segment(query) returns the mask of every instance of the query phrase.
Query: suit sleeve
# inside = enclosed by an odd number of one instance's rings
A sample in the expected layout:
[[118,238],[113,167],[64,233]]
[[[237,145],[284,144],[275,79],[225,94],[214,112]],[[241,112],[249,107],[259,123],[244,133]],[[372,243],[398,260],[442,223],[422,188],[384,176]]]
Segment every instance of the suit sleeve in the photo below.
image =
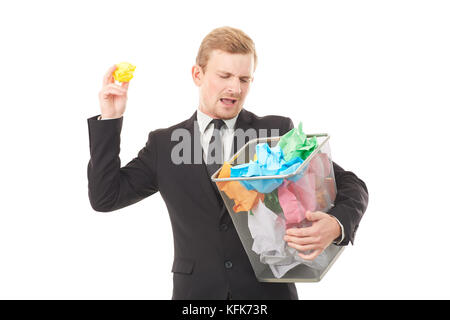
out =
[[[333,161],[333,166],[336,184],[337,188],[337,192],[334,207],[329,210],[328,213],[336,217],[343,226],[344,228],[344,238],[338,245],[348,245],[349,242],[354,243],[355,234],[361,219],[368,205],[368,190],[365,183],[354,174],[353,172],[345,170]],[[290,131],[294,126],[292,120],[288,118],[288,126]]]
[[122,168],[119,156],[120,150],[120,135],[123,121],[123,117],[116,119],[110,119],[106,121],[98,120],[98,115],[88,119],[90,158],[87,169],[88,183],[88,194],[91,205],[94,210],[102,212],[108,212],[120,209],[135,203],[157,192],[158,186],[156,171],[157,166],[156,159],[156,140],[154,136],[154,132],[150,132],[146,146],[141,149],[136,157]]
[[344,228],[344,239],[338,245],[347,245],[349,242],[354,243],[355,234],[361,219],[368,205],[368,190],[365,183],[352,172],[345,170],[333,161],[333,166],[337,189],[337,192],[335,202],[335,206],[328,211],[328,213],[336,217],[342,224]]

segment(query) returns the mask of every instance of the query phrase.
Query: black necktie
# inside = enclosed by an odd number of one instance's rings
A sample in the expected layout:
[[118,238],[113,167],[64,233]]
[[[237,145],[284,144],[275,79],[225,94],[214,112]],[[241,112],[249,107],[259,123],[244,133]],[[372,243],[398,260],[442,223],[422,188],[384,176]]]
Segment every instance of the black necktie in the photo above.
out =
[[221,127],[225,125],[225,122],[221,119],[214,119],[209,122],[214,124],[214,129],[209,143],[206,164],[209,175],[212,176],[223,164],[224,159],[223,158],[223,145],[222,138],[220,132]]

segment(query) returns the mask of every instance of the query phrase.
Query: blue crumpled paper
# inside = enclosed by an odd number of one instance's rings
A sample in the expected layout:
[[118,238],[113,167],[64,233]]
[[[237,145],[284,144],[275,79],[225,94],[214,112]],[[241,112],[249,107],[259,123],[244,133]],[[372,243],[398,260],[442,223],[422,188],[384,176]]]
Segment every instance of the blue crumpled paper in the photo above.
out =
[[[256,150],[257,160],[240,165],[235,166],[231,168],[231,173],[230,177],[251,177],[260,176],[283,175],[294,173],[303,162],[303,160],[299,157],[292,158],[289,162],[285,160],[281,149],[278,145],[272,148],[271,149],[267,143],[263,143],[256,145]],[[278,179],[239,180],[239,182],[249,190],[256,190],[261,193],[270,193],[283,183],[283,179]],[[299,174],[287,179],[294,181],[296,181],[302,176]]]

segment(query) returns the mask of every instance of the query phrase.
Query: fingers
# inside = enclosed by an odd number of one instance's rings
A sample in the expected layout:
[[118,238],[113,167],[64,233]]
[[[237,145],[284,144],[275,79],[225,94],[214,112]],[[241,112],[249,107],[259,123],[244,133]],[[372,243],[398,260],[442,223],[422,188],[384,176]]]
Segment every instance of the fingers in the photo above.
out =
[[316,221],[326,217],[326,213],[320,211],[316,211],[312,212],[313,211],[307,211],[305,215],[307,220],[312,221]]
[[299,237],[289,236],[285,236],[284,239],[287,242],[292,242],[301,245],[311,244],[315,244],[319,242],[319,239],[315,237]]
[[302,258],[306,260],[313,260],[324,250],[318,249],[309,254],[305,254],[300,252],[298,252],[298,255]]
[[106,85],[106,88],[111,88],[116,89],[125,93],[127,92],[127,87],[129,86],[125,87],[123,85],[119,85],[114,83],[109,83],[111,84]]
[[103,91],[103,94],[107,95],[111,95],[124,96],[126,95],[126,92],[121,91],[115,88],[108,88]]
[[[284,239],[289,246],[297,250],[300,257],[306,260],[313,260],[324,250],[320,235],[315,227],[311,226],[306,228],[292,228],[287,230]],[[313,249],[313,252],[308,254],[302,253],[308,251]]]
[[110,67],[104,76],[103,81],[103,85],[104,87],[111,83],[114,83],[113,73],[116,69],[117,67],[118,66],[114,65]]
[[129,86],[129,82],[122,82],[121,85],[123,88],[128,89]]
[[319,211],[311,212],[313,211],[307,211],[306,214],[306,219],[313,222],[312,226],[308,227],[295,228],[291,228],[286,230],[286,234],[300,237],[313,236],[317,235],[318,230],[314,223],[314,222],[318,221],[322,219],[329,218],[329,214]]
[[[320,243],[312,243],[300,244],[298,240],[297,242],[288,242],[287,244],[298,251],[298,255],[302,258],[306,260],[314,260],[319,254],[323,252],[324,248],[323,247]],[[314,251],[312,252],[307,254],[308,251]]]
[[127,89],[122,87],[122,86],[111,83],[112,84],[109,84],[101,90],[100,94],[104,97],[111,95],[126,96],[127,94]]
[[[300,257],[306,260],[314,260],[336,237],[328,232],[326,226],[329,218],[330,218],[328,214],[320,211],[311,212],[307,210],[306,217],[308,220],[313,222],[311,227],[295,228],[287,229],[284,239],[289,246],[297,250]],[[313,252],[307,254],[302,252],[310,251],[308,250],[313,250]]]
[[286,230],[286,235],[300,237],[306,237],[315,236],[317,231],[314,225],[310,227],[295,228],[291,228]]
[[293,248],[297,250],[298,251],[303,251],[314,250],[319,249],[318,245],[316,244],[300,245],[296,243],[290,242],[288,242],[288,245]]

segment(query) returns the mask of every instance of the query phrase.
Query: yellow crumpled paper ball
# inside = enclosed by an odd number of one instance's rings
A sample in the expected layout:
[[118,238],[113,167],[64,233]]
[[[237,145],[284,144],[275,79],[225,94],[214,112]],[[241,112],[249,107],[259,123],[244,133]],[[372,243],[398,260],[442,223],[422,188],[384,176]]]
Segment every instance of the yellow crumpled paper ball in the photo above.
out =
[[122,82],[129,82],[133,77],[133,73],[136,68],[136,66],[126,62],[122,62],[117,64],[117,69],[114,71],[113,76],[115,80]]

